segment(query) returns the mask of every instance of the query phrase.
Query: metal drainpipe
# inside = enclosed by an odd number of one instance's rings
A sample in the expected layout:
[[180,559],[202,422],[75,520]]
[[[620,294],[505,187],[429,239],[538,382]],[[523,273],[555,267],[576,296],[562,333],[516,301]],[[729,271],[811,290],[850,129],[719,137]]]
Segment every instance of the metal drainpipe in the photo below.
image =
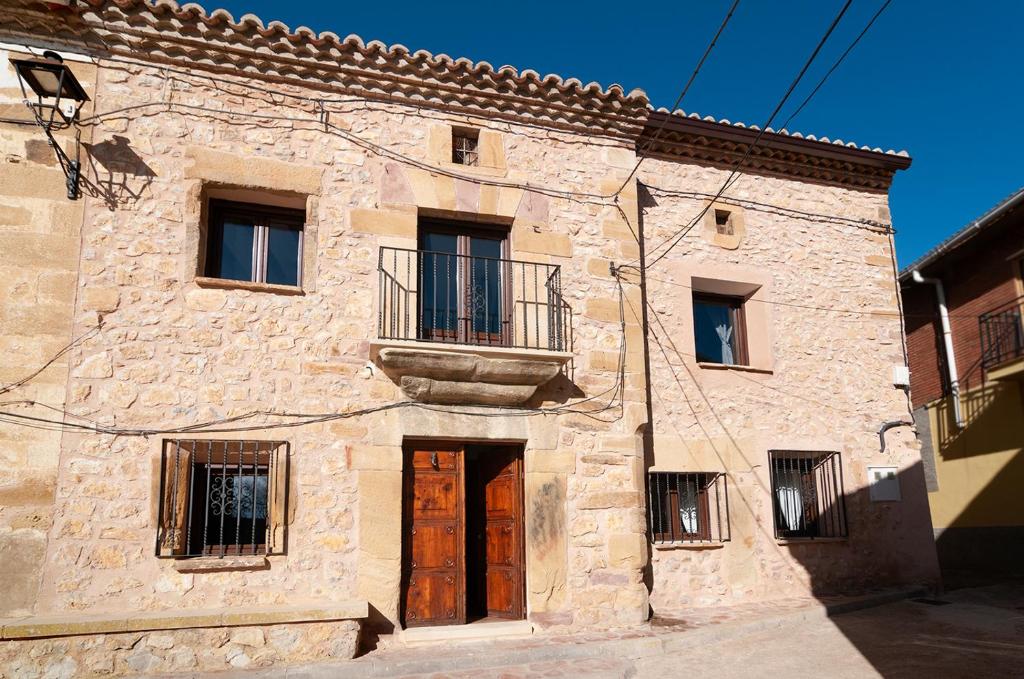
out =
[[953,346],[952,335],[943,284],[940,279],[924,277],[916,268],[912,273],[912,279],[917,283],[931,283],[935,288],[943,335],[945,356],[953,403],[955,422],[958,429],[962,429],[964,425],[961,409],[958,374]]

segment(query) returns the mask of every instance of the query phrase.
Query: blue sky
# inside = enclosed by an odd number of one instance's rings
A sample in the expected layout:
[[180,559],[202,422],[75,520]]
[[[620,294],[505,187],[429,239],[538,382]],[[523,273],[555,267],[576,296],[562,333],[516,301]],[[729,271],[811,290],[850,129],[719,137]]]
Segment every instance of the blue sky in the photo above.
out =
[[[890,194],[900,263],[904,265],[1023,185],[1024,124],[1024,3],[1009,0],[963,3],[939,0],[894,0],[864,39],[789,129],[885,148],[906,149],[915,158],[912,168],[898,175]],[[568,77],[645,89],[655,106],[670,106],[729,6],[729,0],[654,3],[462,2],[272,2],[268,0],[219,0],[237,18],[247,12],[294,27],[301,25],[421,49]],[[841,5],[841,0],[741,0],[739,9],[682,106],[685,110],[759,125],[764,121]],[[877,10],[883,0],[856,0],[782,115],[784,120]],[[208,10],[218,6],[217,0],[204,0]]]

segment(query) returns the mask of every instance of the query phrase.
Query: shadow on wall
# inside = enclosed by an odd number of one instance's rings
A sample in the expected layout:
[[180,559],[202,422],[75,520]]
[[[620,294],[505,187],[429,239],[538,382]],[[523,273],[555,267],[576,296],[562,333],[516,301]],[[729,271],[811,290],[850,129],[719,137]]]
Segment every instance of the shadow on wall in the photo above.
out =
[[110,210],[129,205],[137,201],[152,182],[156,174],[132,148],[127,138],[119,135],[114,135],[112,139],[93,144],[83,144],[87,149],[86,160],[89,170],[83,173],[83,193],[101,199]]
[[[970,582],[987,577],[1024,574],[1024,417],[1024,382],[994,382],[961,396],[966,424],[960,431],[954,425],[951,402],[948,398],[937,405],[939,455],[943,462],[961,461],[955,472],[963,478],[940,477],[938,494],[949,493],[948,501],[960,504],[964,508],[947,526],[938,527],[936,542],[943,574],[951,583]],[[970,492],[972,496],[962,499],[956,495],[959,488],[961,495]],[[1003,454],[989,460],[984,455]],[[987,483],[981,488],[975,487],[986,479]]]
[[1021,448],[1024,444],[1024,383],[1014,382],[990,382],[980,388],[961,394],[961,405],[965,426],[961,429],[956,428],[951,399],[947,397],[936,405],[938,454],[945,460],[960,459]]
[[[827,603],[830,597],[861,594],[879,589],[918,587],[933,589],[941,584],[936,579],[938,572],[932,535],[923,468],[919,461],[897,475],[901,499],[894,501],[872,500],[869,486],[850,491],[830,503],[824,503],[818,514],[826,518],[833,513],[832,504],[839,504],[846,513],[848,536],[846,540],[828,541],[809,539],[792,540],[778,546],[806,571],[812,594]],[[807,523],[813,525],[814,519],[808,514]]]

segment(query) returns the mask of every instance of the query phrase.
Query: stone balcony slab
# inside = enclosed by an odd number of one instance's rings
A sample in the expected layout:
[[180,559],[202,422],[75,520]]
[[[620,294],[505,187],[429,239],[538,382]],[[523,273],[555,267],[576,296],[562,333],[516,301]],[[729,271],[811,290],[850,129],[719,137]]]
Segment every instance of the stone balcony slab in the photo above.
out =
[[377,341],[371,343],[370,356],[385,373],[397,383],[407,397],[417,402],[443,404],[521,405],[530,399],[538,388],[555,377],[572,357],[570,352],[517,349],[502,347],[445,344],[409,341]]

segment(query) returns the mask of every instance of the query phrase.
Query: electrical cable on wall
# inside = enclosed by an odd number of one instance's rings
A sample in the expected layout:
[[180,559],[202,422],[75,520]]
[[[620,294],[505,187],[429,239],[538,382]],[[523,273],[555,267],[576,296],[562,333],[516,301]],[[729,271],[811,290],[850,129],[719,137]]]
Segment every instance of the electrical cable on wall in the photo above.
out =
[[715,202],[720,199],[726,190],[731,187],[741,174],[740,170],[785,104],[851,5],[853,0],[846,1],[790,85],[787,90],[765,122],[758,131],[757,135],[748,146],[743,156],[732,166],[726,179],[711,201],[682,229],[672,236],[652,248],[652,252],[656,251],[665,245],[671,243],[667,249],[655,256],[653,260],[648,263],[648,268],[655,265],[668,254],[703,217]]

